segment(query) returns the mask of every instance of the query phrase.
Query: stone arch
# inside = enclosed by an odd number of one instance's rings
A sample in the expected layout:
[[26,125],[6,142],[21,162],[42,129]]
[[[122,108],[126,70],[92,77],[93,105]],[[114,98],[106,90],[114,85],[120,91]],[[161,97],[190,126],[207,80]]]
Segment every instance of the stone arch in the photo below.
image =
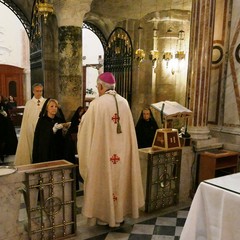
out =
[[93,24],[87,21],[84,21],[82,27],[83,28],[89,29],[90,30],[94,33],[96,34],[103,46],[103,49],[106,50],[107,45],[107,41],[104,35],[98,27],[97,27]]
[[13,12],[23,25],[24,29],[25,29],[27,34],[30,40],[31,32],[31,24],[25,15],[22,11],[15,3],[10,0],[0,0],[0,3],[4,4],[7,7]]

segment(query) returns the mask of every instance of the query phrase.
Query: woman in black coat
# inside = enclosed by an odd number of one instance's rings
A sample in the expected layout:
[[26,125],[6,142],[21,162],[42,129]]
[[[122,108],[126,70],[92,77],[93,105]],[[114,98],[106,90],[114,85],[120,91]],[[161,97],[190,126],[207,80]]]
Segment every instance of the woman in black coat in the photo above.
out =
[[65,123],[65,120],[63,115],[59,108],[57,100],[53,99],[47,99],[44,104],[35,130],[33,148],[33,153],[32,155],[33,159],[33,163],[37,163],[42,162],[55,160],[64,159],[64,146],[65,144],[64,133],[70,125]]
[[137,123],[135,128],[137,137],[138,147],[139,148],[144,148],[151,147],[153,142],[156,131],[158,128],[158,126],[156,122],[150,109],[148,108],[146,108],[142,110],[140,117]]
[[4,156],[13,155],[15,155],[18,141],[14,126],[10,118],[1,112],[1,109],[0,111],[0,158],[3,163],[4,161]]
[[[71,119],[71,125],[66,135],[65,150],[65,159],[72,163],[77,164],[78,166],[79,162],[78,158],[76,158],[77,152],[77,139],[78,127],[82,117],[85,113],[87,111],[87,107],[85,107],[79,106]],[[83,180],[79,172],[79,170],[80,169],[76,168],[76,179],[77,177],[76,185],[76,189],[79,190],[79,181],[83,183]]]

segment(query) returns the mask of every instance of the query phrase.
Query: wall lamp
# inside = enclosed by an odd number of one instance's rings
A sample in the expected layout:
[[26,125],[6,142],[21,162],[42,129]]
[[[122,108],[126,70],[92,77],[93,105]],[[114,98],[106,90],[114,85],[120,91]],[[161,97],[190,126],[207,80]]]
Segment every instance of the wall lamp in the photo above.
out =
[[163,58],[166,62],[166,67],[168,67],[168,63],[173,57],[172,53],[170,52],[164,52],[163,57]]
[[175,55],[175,59],[176,58],[179,60],[181,60],[185,58],[185,52],[183,51],[177,51]]
[[157,50],[151,50],[150,53],[149,58],[152,62],[152,63],[154,67],[154,63],[158,60],[159,60],[159,51]]
[[135,58],[137,61],[139,66],[139,63],[143,61],[145,57],[145,53],[144,50],[139,48],[139,49],[136,50],[135,54]]

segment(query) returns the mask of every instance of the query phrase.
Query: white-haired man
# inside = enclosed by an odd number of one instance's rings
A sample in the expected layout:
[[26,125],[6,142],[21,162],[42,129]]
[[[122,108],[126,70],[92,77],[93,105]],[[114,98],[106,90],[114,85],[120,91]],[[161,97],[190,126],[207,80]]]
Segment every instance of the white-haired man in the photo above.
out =
[[37,83],[32,86],[32,91],[34,95],[32,99],[28,100],[25,106],[24,111],[20,132],[17,149],[15,157],[15,165],[23,165],[32,163],[32,153],[33,145],[34,133],[37,122],[43,105],[46,99],[42,96],[43,92],[43,88],[42,84],[38,83]]

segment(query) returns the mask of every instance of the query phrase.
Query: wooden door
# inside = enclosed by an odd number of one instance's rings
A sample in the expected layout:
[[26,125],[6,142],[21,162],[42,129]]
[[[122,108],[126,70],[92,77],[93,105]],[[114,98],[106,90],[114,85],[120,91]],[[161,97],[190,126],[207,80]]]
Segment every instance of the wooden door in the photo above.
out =
[[0,65],[0,95],[7,97],[10,95],[12,95],[15,99],[17,103],[18,106],[20,106],[24,105],[23,90],[23,68],[7,65]]

